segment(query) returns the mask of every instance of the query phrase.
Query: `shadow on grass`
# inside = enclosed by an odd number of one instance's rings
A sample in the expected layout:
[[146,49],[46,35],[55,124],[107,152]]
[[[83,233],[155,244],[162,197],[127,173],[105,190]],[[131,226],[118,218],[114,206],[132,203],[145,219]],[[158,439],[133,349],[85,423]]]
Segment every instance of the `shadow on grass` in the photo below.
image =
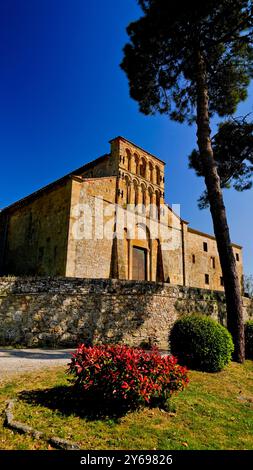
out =
[[73,386],[57,386],[57,387],[27,391],[23,391],[18,394],[19,399],[31,405],[45,407],[58,412],[64,416],[68,416],[72,415],[92,421],[95,420],[102,420],[113,419],[116,421],[125,416],[128,411],[133,411],[133,407],[128,404],[120,402],[115,402],[104,401],[101,397],[88,394],[79,390]]

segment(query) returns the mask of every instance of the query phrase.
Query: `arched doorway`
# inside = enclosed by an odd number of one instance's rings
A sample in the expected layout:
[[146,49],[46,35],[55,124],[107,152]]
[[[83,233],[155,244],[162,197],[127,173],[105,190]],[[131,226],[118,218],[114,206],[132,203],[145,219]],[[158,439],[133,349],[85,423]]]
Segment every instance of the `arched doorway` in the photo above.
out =
[[150,266],[150,238],[149,231],[145,224],[140,223],[135,226],[135,238],[131,240],[130,255],[130,278],[134,280],[150,280],[150,275],[151,271]]
[[137,280],[147,280],[147,249],[141,247],[133,246],[132,250],[132,279]]

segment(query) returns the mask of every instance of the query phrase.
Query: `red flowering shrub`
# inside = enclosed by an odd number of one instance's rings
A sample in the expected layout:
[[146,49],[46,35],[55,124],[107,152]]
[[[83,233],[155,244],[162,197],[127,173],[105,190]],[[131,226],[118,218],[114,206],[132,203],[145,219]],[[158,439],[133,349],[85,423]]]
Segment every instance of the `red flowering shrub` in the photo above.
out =
[[80,344],[69,365],[69,372],[75,376],[74,380],[76,385],[80,386],[82,390],[89,392],[93,395],[99,396],[106,400],[122,400],[132,405],[145,404],[164,404],[171,396],[173,392],[182,391],[188,382],[187,369],[177,364],[177,359],[172,356],[161,357],[157,349],[154,348],[151,352],[146,352],[141,349],[137,349],[122,345],[102,345],[90,347]]

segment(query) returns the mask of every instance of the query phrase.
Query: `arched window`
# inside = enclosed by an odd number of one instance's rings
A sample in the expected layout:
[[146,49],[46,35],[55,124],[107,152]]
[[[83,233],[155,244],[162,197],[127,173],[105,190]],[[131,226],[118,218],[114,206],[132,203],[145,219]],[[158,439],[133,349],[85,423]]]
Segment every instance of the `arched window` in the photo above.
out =
[[143,176],[141,177],[146,178],[146,160],[143,158],[142,157],[140,164],[140,176]]
[[146,193],[146,204],[147,206],[150,205],[151,201],[151,196],[152,192],[151,188],[148,188],[147,192]]
[[136,182],[134,182],[134,187],[133,185],[134,191],[134,202],[135,206],[138,205],[138,186]]
[[127,166],[128,171],[131,171],[131,153],[129,149],[126,149]]
[[160,219],[160,194],[157,190],[156,192],[156,201],[157,213],[157,217],[159,221]]
[[142,184],[141,187],[142,203],[142,210],[143,214],[145,212],[146,202],[146,186],[145,188],[144,184]]
[[149,216],[151,217],[155,217],[156,210],[154,198],[154,193],[152,188],[150,186],[148,190],[149,204]]
[[150,182],[153,183],[154,169],[154,167],[152,163],[150,161],[149,164],[149,170],[150,178]]
[[157,190],[156,193],[156,204],[158,208],[160,205],[160,194]]
[[156,167],[156,184],[159,185],[160,185],[161,178],[160,171],[159,167],[157,165]]
[[137,154],[135,152],[134,156],[135,166],[135,172],[138,176],[139,174],[139,158]]
[[131,203],[130,198],[130,184],[127,184],[127,202],[126,200],[127,204],[130,204]]

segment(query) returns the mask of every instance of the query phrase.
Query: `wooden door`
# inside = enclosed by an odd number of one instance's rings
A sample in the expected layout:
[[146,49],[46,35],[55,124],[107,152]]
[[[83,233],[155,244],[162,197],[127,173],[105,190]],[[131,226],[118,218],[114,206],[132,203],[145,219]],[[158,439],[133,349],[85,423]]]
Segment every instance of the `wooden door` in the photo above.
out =
[[132,274],[132,279],[135,280],[147,280],[147,252],[145,249],[137,247],[133,247],[133,253]]

